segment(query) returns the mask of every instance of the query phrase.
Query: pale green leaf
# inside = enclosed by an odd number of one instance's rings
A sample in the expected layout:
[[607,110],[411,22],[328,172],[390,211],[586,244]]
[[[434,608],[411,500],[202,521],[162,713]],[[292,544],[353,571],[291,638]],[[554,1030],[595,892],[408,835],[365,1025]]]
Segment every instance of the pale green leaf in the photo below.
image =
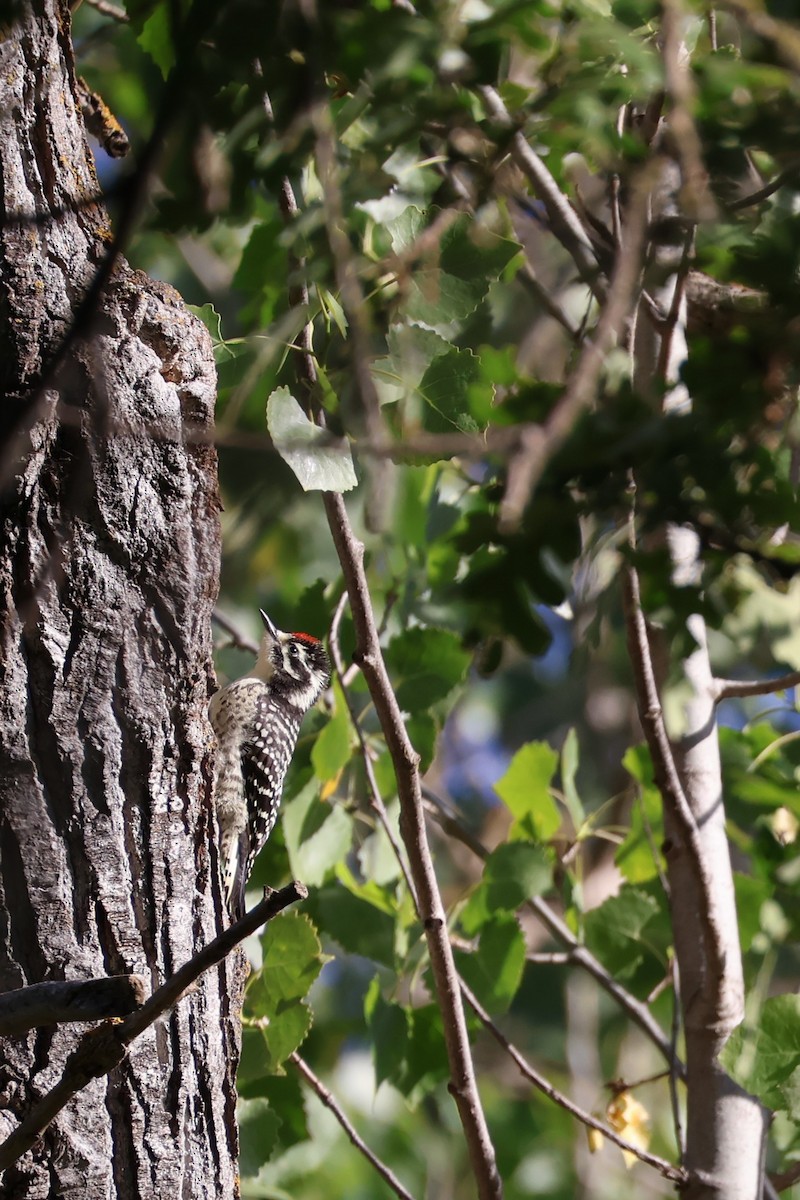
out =
[[341,492],[349,490],[356,486],[357,480],[349,443],[345,440],[331,441],[330,435],[311,421],[286,387],[279,387],[270,395],[267,406],[267,426],[275,447],[292,470],[305,491],[314,490]]

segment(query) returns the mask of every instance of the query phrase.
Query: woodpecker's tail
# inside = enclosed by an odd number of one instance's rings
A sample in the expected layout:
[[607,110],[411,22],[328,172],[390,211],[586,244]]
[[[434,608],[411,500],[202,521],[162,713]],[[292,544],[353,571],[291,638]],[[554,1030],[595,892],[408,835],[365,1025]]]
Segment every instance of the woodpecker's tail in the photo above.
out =
[[245,890],[247,878],[245,871],[249,850],[249,838],[246,829],[236,838],[227,839],[223,838],[221,847],[222,871],[224,891],[232,922],[241,919],[245,912]]

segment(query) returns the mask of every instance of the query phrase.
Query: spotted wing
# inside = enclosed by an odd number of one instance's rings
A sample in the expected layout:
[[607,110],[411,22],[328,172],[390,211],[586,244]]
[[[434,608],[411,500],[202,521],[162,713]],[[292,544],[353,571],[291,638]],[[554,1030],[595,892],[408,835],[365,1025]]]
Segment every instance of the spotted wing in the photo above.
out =
[[276,822],[286,773],[293,754],[299,729],[299,718],[289,707],[279,703],[266,692],[258,698],[251,731],[242,744],[242,770],[248,819],[246,854],[240,855],[240,876],[233,881],[232,895],[243,911],[244,890],[255,859],[268,838]]

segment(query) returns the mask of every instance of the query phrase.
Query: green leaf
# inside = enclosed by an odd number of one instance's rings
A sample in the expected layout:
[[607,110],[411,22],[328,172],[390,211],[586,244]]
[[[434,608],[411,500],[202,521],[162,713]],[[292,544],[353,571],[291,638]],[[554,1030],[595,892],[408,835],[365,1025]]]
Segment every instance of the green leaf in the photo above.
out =
[[247,986],[245,999],[248,1016],[256,1019],[271,1018],[277,1010],[305,997],[325,961],[316,931],[307,914],[283,913],[269,922],[261,940],[263,956],[261,968],[251,976]]
[[348,953],[357,954],[395,969],[395,957],[396,920],[393,916],[340,884],[320,888],[312,894],[306,904],[322,930]]
[[440,1082],[450,1074],[441,1012],[437,1004],[430,1004],[409,1010],[409,1033],[406,1054],[405,1069],[399,1079],[392,1080],[412,1105],[417,1103]]
[[352,751],[352,744],[349,717],[345,698],[338,680],[334,680],[333,687],[335,702],[333,714],[316,738],[311,755],[311,760],[317,778],[324,782],[336,780],[344,767],[349,762]]
[[552,863],[544,847],[524,842],[512,842],[498,847],[491,853],[484,866],[484,882],[487,894],[487,903],[490,911],[501,910],[512,912],[527,900],[548,890],[552,883]]
[[[490,286],[517,255],[520,248],[516,243],[501,237],[464,215],[452,223],[438,239],[437,253],[428,254],[420,260],[407,283],[404,308],[409,319],[434,328],[445,327],[470,315],[486,295]],[[402,215],[386,225],[398,254],[409,248],[440,210],[434,208],[425,213],[411,205]]]
[[734,1079],[772,1109],[792,1109],[796,1120],[800,1115],[797,1104],[798,1089],[800,1085],[800,995],[788,994],[766,999],[754,1028],[738,1027],[730,1037],[720,1056],[721,1063]]
[[422,773],[426,772],[432,764],[435,752],[439,726],[436,721],[429,713],[419,712],[408,717],[405,722],[406,730],[414,748],[420,756],[420,769]]
[[467,432],[477,432],[480,427],[473,414],[473,410],[489,411],[495,388],[483,376],[480,360],[471,350],[460,350],[454,347],[433,360],[420,381],[419,391],[428,409],[424,417],[425,427],[433,432],[447,432],[457,429]]
[[244,1177],[257,1176],[261,1168],[270,1158],[278,1142],[278,1132],[280,1120],[267,1099],[259,1097],[252,1099],[240,1099],[237,1108],[237,1119],[239,1131],[239,1172]]
[[267,426],[275,447],[296,476],[304,491],[315,490],[342,492],[355,488],[357,481],[351,451],[346,440],[331,441],[330,435],[311,421],[285,386],[272,391],[267,404]]
[[558,754],[544,742],[533,742],[525,745],[515,754],[507,771],[493,787],[515,818],[514,835],[544,842],[554,835],[560,826],[560,817],[557,806],[550,793],[550,784],[558,763]]
[[242,315],[251,320],[256,327],[266,328],[277,316],[286,299],[285,287],[288,270],[288,254],[281,235],[284,230],[284,224],[277,209],[266,214],[259,224],[255,225],[243,250],[233,281],[233,286],[249,298]]
[[371,982],[365,1001],[365,1016],[372,1039],[377,1083],[389,1080],[406,1098],[412,1106],[450,1074],[439,1007],[434,1004],[413,1008],[386,1001],[382,996],[379,979],[375,977]]
[[409,1033],[409,1023],[407,1010],[399,1004],[387,1002],[382,996],[379,977],[375,975],[372,980],[365,999],[365,1014],[372,1041],[372,1048],[377,1087],[386,1080],[399,1077],[404,1067],[406,1057]]
[[293,799],[283,806],[282,824],[285,841],[293,876],[315,887],[320,886],[336,865],[349,852],[352,841],[352,819],[341,806],[325,804],[318,799],[318,783],[312,781]]
[[292,912],[280,914],[268,923],[262,938],[262,967],[249,979],[245,994],[245,1014],[249,1020],[258,1022],[258,1032],[263,1040],[260,1058],[261,1073],[279,1072],[285,1059],[302,1043],[311,1027],[312,1015],[304,999],[327,959],[322,953],[316,930],[307,914]]
[[414,627],[406,630],[392,639],[386,651],[386,662],[394,683],[398,702],[403,710],[410,713],[425,712],[433,705],[446,698],[463,679],[470,662],[470,655],[462,649],[459,638],[444,629]]
[[142,49],[149,55],[161,71],[162,76],[166,78],[175,63],[175,51],[171,34],[171,24],[168,5],[162,4],[157,7],[145,21],[137,40]]
[[491,1013],[506,1012],[519,988],[524,970],[526,950],[525,938],[514,916],[498,914],[482,928],[477,951],[471,954],[461,951],[456,954],[459,970],[478,999]]
[[421,379],[429,366],[436,358],[449,352],[452,344],[432,330],[405,323],[392,325],[387,336],[388,355],[375,361],[372,368],[381,403],[410,402],[417,398]]
[[576,730],[572,726],[568,731],[561,752],[561,775],[562,789],[565,803],[576,832],[580,829],[585,819],[585,811],[575,784],[575,779],[579,764],[579,748]]
[[628,881],[635,884],[645,883],[658,877],[660,867],[663,867],[659,848],[663,840],[663,808],[660,794],[654,786],[641,788],[632,805],[629,831],[615,854],[615,863]]
[[773,890],[768,879],[757,879],[739,872],[734,872],[734,880],[740,939],[743,953],[749,950],[756,935],[761,929],[761,911],[763,903],[770,898]]
[[596,908],[585,914],[584,921],[586,944],[615,977],[628,980],[635,972],[651,949],[645,942],[644,931],[649,922],[659,914],[659,906],[655,899],[646,893],[625,885],[618,895],[609,898]]

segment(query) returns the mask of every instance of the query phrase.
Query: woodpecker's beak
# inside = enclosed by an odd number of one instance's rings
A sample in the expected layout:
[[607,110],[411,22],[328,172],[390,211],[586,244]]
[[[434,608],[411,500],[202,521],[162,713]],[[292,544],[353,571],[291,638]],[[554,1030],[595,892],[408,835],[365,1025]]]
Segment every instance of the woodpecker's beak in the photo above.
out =
[[261,609],[260,613],[262,620],[267,631],[273,639],[277,640],[279,631],[278,630],[268,615]]

